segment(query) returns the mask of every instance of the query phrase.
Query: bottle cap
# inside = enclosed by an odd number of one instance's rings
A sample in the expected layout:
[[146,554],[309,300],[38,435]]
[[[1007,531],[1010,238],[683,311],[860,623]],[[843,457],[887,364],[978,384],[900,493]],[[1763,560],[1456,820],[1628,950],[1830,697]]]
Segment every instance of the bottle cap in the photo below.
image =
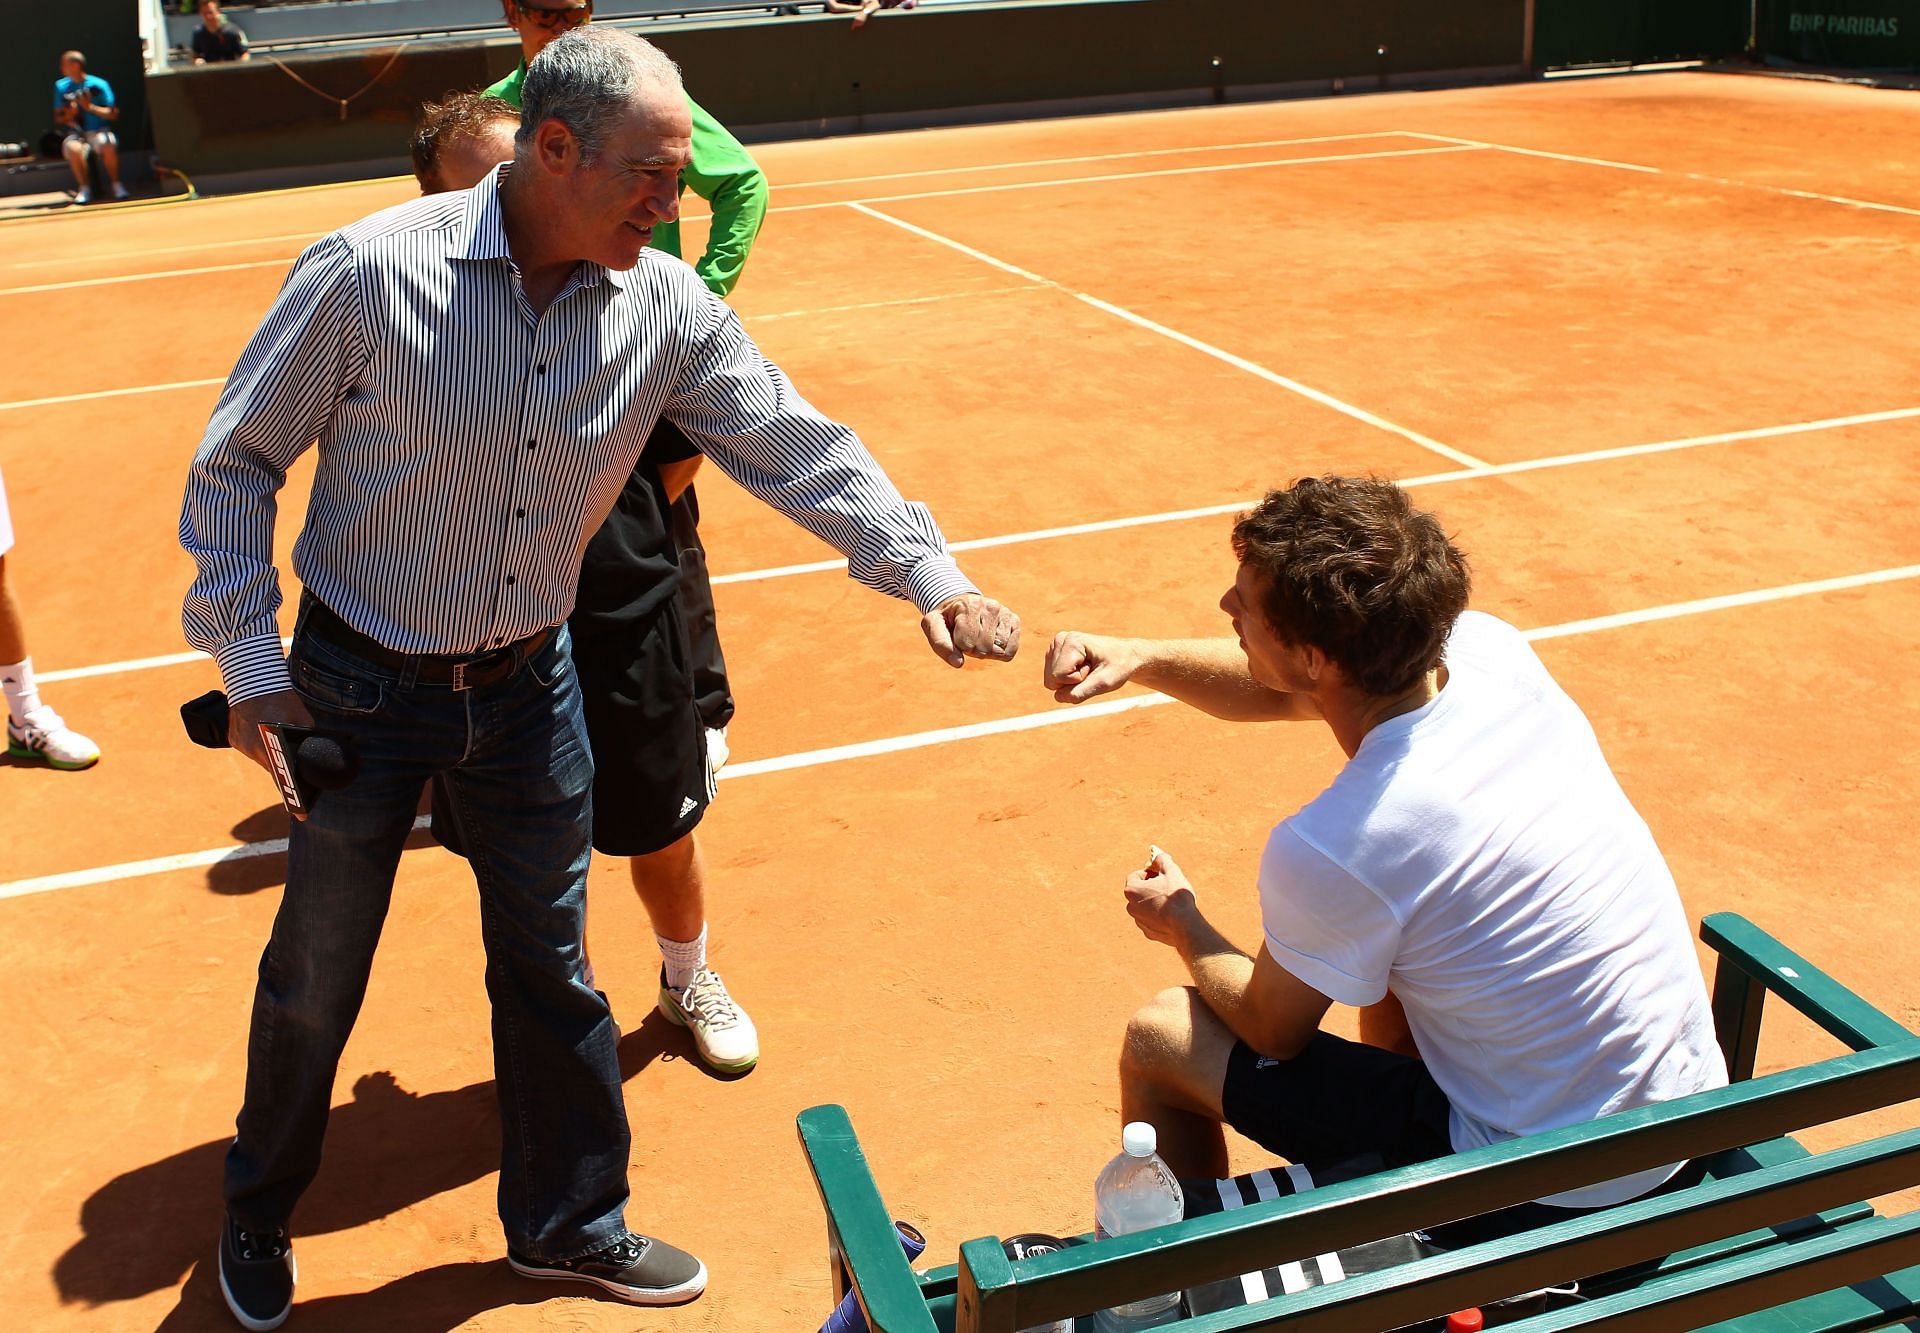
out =
[[1151,1123],[1140,1121],[1126,1123],[1123,1129],[1123,1149],[1130,1156],[1142,1158],[1152,1155],[1157,1149],[1157,1135],[1154,1127]]
[[1452,1312],[1446,1319],[1446,1333],[1481,1333],[1484,1327],[1484,1315],[1478,1307]]

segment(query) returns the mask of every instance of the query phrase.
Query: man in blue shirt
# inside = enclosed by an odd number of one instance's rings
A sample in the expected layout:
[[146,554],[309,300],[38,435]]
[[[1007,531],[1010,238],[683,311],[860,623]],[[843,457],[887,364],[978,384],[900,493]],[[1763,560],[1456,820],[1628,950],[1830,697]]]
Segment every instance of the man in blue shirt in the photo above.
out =
[[120,115],[111,86],[103,79],[86,73],[86,57],[79,50],[68,50],[60,57],[64,77],[56,81],[53,104],[56,121],[67,130],[63,149],[78,186],[75,202],[84,205],[93,201],[88,178],[87,151],[99,152],[116,200],[126,199],[129,194],[120,180],[117,140],[112,128]]

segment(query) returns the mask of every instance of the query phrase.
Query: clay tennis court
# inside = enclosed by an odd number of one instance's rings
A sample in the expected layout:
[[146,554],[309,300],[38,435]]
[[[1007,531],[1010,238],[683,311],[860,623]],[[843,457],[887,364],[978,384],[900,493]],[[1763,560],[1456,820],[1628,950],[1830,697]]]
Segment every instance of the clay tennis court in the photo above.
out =
[[[593,868],[594,962],[619,1018],[634,1142],[629,1220],[705,1257],[713,1285],[690,1307],[643,1312],[511,1275],[494,1213],[497,1130],[474,890],[465,865],[424,841],[404,859],[368,1001],[341,1068],[324,1170],[293,1219],[302,1277],[291,1328],[813,1330],[831,1307],[822,1218],[791,1125],[808,1104],[847,1104],[894,1214],[918,1223],[940,1263],[974,1235],[1088,1229],[1093,1176],[1118,1143],[1114,1058],[1126,1015],[1182,972],[1125,917],[1119,884],[1156,840],[1183,863],[1217,922],[1245,944],[1259,937],[1252,876],[1267,827],[1321,789],[1342,759],[1323,727],[1232,727],[1132,690],[1110,705],[1064,710],[1038,684],[1045,641],[1064,627],[1181,636],[1221,632],[1231,516],[1269,486],[1328,470],[1395,476],[1441,514],[1475,562],[1475,605],[1519,624],[1587,715],[1673,865],[1690,913],[1741,911],[1909,1025],[1920,1023],[1913,939],[1920,707],[1911,683],[1920,618],[1920,377],[1911,293],[1920,249],[1920,99],[1913,93],[1692,73],[1197,109],[762,146],[775,204],[735,302],[749,330],[821,408],[856,425],[906,493],[931,503],[973,579],[1026,618],[1020,661],[952,672],[927,652],[910,609],[853,585],[818,543],[716,476],[702,482],[705,532],[740,710],[720,800],[701,831],[713,873],[714,961],[760,1025],[762,1065],[735,1083],[709,1076],[652,1006],[657,953],[620,864]],[[284,879],[284,819],[259,771],[188,745],[175,708],[219,681],[177,628],[190,566],[173,539],[186,465],[226,372],[304,243],[413,191],[408,180],[0,224],[0,450],[20,543],[8,562],[49,697],[107,756],[87,774],[0,767],[0,1198],[0,1304],[14,1329],[229,1328],[211,1269],[256,964]],[[1765,1070],[1830,1054],[1829,1041],[1784,1013],[1766,1025]],[[303,508],[310,456],[282,498],[282,565]],[[1889,1133],[1891,1112],[1847,1128]]]

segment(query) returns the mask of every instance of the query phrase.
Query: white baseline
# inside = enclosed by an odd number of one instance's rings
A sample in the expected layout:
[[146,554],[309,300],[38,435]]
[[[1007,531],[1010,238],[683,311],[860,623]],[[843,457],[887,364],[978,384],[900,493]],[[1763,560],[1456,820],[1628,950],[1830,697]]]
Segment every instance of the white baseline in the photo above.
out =
[[[1175,702],[1170,696],[1145,691],[1077,706],[1062,705],[1052,710],[737,763],[722,770],[720,780],[737,780],[987,737],[1085,721]],[[1544,641],[1821,594],[1920,578],[1920,565],[1909,565],[1651,607],[1523,631],[1528,641]],[[0,900],[284,853],[288,846],[286,838],[252,843],[0,883]],[[419,818],[413,827],[426,827],[426,817]]]

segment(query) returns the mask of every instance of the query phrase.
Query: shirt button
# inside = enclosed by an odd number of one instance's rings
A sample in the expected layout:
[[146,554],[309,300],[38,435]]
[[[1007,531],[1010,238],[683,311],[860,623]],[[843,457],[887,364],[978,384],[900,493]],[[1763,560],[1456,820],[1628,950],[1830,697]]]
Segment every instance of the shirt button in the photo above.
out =
[[497,648],[504,645],[504,637],[496,637],[493,641],[493,646]]
[[531,451],[536,448],[537,441],[530,438],[527,442],[527,449]]
[[509,586],[516,584],[516,577],[512,575],[507,575],[504,582]]
[[546,373],[547,367],[544,363],[536,366],[536,374],[543,375]]
[[525,518],[527,511],[523,508],[517,508],[514,515],[518,518]]

